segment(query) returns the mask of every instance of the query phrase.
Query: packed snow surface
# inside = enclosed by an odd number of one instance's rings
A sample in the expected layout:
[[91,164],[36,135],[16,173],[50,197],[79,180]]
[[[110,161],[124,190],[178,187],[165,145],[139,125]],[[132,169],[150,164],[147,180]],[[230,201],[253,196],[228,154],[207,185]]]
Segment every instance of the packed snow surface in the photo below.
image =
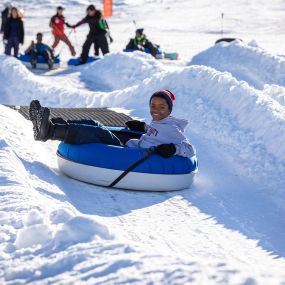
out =
[[[139,1],[114,1],[115,16],[110,20],[115,40],[111,53],[101,60],[91,64],[47,72],[41,71],[32,72],[16,59],[0,55],[0,193],[0,284],[243,284],[285,284],[285,147],[284,143],[285,125],[285,103],[284,58],[272,43],[273,37],[265,32],[278,33],[281,2],[254,1],[256,5],[238,1],[198,1]],[[197,148],[199,161],[199,174],[191,189],[165,193],[148,193],[104,188],[75,181],[61,174],[57,169],[56,153],[58,142],[54,141],[42,143],[33,141],[32,123],[3,104],[26,105],[33,99],[39,99],[43,105],[51,107],[106,107],[119,109],[134,117],[149,121],[148,101],[151,94],[160,88],[169,88],[176,96],[173,115],[190,121],[186,134]],[[120,48],[134,28],[132,19],[154,34],[154,39],[168,47],[181,50],[183,58],[177,62],[158,61],[144,53],[122,53]],[[30,40],[43,21],[47,21],[58,3],[54,1],[32,1],[25,3],[18,1],[26,11],[27,40]],[[213,45],[219,30],[219,15],[225,13],[225,32],[227,36],[237,35],[245,40]],[[79,9],[84,10],[89,1],[62,1],[71,22],[77,20]],[[73,34],[73,39],[82,42],[88,29],[83,29]],[[192,51],[188,53],[190,41],[201,32],[200,43],[194,42]],[[35,3],[42,8],[42,15],[35,9]],[[68,58],[68,51],[64,49],[63,58]],[[249,15],[245,23],[245,8]],[[267,21],[266,28],[259,24]],[[210,20],[217,24],[210,27]],[[166,21],[174,16],[175,21]],[[48,37],[48,26],[45,31]]]

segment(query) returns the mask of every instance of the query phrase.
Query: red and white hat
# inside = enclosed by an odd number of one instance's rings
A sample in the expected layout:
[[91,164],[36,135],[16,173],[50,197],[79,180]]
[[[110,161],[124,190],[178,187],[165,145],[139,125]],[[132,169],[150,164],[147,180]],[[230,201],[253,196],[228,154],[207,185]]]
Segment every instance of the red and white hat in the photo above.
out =
[[157,97],[164,98],[166,101],[168,105],[170,112],[172,112],[173,105],[175,100],[175,98],[174,94],[170,91],[166,89],[165,89],[158,91],[153,94],[150,98],[150,100],[149,102],[150,104],[153,97]]

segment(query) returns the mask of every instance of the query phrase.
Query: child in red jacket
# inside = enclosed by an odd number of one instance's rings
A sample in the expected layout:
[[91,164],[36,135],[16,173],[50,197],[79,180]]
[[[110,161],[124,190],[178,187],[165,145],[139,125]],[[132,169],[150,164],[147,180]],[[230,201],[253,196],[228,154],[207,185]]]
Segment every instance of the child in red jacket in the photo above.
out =
[[54,42],[52,46],[53,50],[58,45],[60,41],[62,41],[67,44],[69,48],[72,55],[73,56],[77,55],[73,46],[70,41],[66,35],[64,31],[64,25],[65,25],[69,26],[65,23],[65,18],[63,15],[63,10],[64,8],[60,6],[58,6],[56,15],[53,16],[50,21],[50,27],[52,28],[52,32],[54,36]]

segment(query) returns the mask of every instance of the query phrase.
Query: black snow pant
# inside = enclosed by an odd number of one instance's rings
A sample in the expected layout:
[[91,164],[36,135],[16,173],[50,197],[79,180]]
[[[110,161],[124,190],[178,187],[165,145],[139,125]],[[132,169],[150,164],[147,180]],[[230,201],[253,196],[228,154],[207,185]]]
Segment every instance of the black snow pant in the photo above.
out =
[[156,57],[158,50],[158,46],[147,40],[144,46],[146,48],[150,50],[150,54],[154,57]]
[[[156,57],[158,50],[158,46],[147,40],[146,41],[143,46],[145,48],[149,50],[151,55],[154,57]],[[143,50],[137,45],[135,43],[134,39],[131,39],[127,45],[126,48],[127,49],[139,50],[143,51],[145,50]]]
[[37,62],[37,57],[39,56],[43,56],[43,58],[44,58],[46,62],[50,62],[48,61],[53,60],[53,56],[52,56],[51,52],[47,51],[42,52],[38,52],[34,50],[30,50],[32,51],[28,54],[30,54],[31,58],[32,61]]
[[82,51],[80,58],[80,62],[82,63],[86,63],[89,55],[89,51],[92,44],[96,45],[95,46],[98,50],[101,49],[103,55],[109,53],[109,45],[105,34],[97,34],[99,35],[88,34],[85,43],[83,44]]
[[65,143],[69,144],[73,144],[77,145],[91,143],[100,143],[118,146],[122,146],[123,145],[117,137],[104,126],[97,121],[89,120],[70,120],[66,121],[60,118],[50,120],[57,126],[59,124],[63,125],[67,125],[67,131],[64,140]]

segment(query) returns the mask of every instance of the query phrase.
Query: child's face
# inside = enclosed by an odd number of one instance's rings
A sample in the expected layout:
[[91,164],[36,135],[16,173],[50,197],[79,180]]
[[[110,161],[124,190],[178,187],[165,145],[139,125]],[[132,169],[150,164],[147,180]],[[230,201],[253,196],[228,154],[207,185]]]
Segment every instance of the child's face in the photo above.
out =
[[150,104],[150,113],[154,121],[158,121],[163,119],[170,115],[170,111],[167,103],[165,99],[160,97],[153,97]]

